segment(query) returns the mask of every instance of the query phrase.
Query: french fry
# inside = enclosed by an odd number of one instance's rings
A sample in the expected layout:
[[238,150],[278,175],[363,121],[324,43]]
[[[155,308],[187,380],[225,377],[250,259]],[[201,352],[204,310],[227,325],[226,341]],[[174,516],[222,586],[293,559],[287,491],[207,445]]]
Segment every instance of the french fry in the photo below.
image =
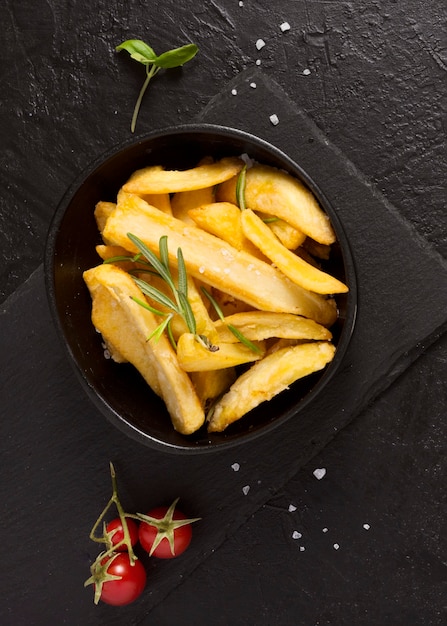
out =
[[193,210],[202,205],[212,203],[214,200],[214,187],[205,187],[205,188],[188,191],[182,191],[174,194],[171,201],[172,213],[176,218],[188,223],[194,224],[194,221],[189,214],[189,210]]
[[285,221],[279,218],[275,218],[266,214],[259,214],[259,215],[286,248],[290,250],[295,250],[302,245],[306,238],[306,235]]
[[137,196],[133,195],[118,203],[117,207],[106,223],[104,235],[111,244],[127,247],[136,252],[137,248],[129,240],[127,236],[129,232],[139,237],[151,250],[156,251],[161,237],[167,235],[170,245],[170,263],[176,264],[176,252],[178,248],[182,249],[187,270],[194,277],[213,287],[220,289],[258,309],[299,314],[313,319],[326,326],[332,325],[337,315],[334,302],[319,295],[308,291],[293,283],[278,270],[264,262],[243,251],[239,251],[229,244],[206,232],[193,226],[189,226],[149,205]]
[[331,332],[325,327],[308,318],[285,313],[275,313],[260,311],[250,311],[252,312],[238,313],[225,317],[224,321],[219,320],[215,322],[215,327],[218,333],[219,342],[225,342],[229,343],[238,341],[234,334],[229,330],[228,325],[232,325],[248,339],[252,341],[260,341],[274,337],[299,340],[330,340],[332,336]]
[[107,220],[112,213],[116,207],[116,203],[104,201],[99,201],[95,207],[94,214],[98,229],[102,235]]
[[149,167],[138,170],[132,174],[129,180],[123,187],[124,191],[137,194],[160,193],[173,193],[211,187],[231,178],[239,173],[243,166],[243,161],[235,157],[226,157],[214,163],[201,165],[187,170],[164,170],[157,167]]
[[238,250],[243,250],[263,260],[267,259],[252,243],[243,233],[241,222],[241,211],[236,205],[226,202],[205,204],[189,211],[189,215],[198,227],[222,239],[233,246]]
[[[328,217],[321,208],[312,192],[298,180],[285,172],[267,165],[255,164],[252,168],[248,169],[246,174],[245,201],[247,208],[279,217],[319,243],[330,244],[334,242],[336,238]],[[217,194],[217,200],[235,201],[236,178],[220,184]]]
[[162,193],[158,194],[144,194],[140,197],[144,200],[149,204],[168,214],[172,214],[171,199],[169,193]]
[[336,278],[309,264],[303,259],[286,248],[259,217],[250,208],[241,212],[241,223],[244,234],[287,276],[296,284],[315,293],[324,294],[344,293],[348,291],[348,287]]
[[222,343],[217,345],[218,350],[214,351],[208,349],[199,343],[196,337],[191,333],[185,333],[179,337],[177,348],[177,357],[180,365],[186,372],[193,372],[218,370],[256,361],[262,358],[264,352],[264,348],[262,342],[256,342],[255,345],[259,348],[260,352],[256,353],[248,347],[239,343]]
[[221,432],[231,424],[263,402],[270,400],[276,395],[287,388],[295,381],[316,371],[323,369],[333,358],[336,348],[329,342],[316,342],[314,343],[306,343],[291,347],[287,347],[272,353],[256,363],[238,378],[227,393],[217,402],[213,409],[208,425],[208,432]]
[[175,429],[184,434],[195,432],[204,423],[204,411],[190,379],[178,363],[177,357],[168,339],[163,334],[157,342],[152,339],[148,341],[150,335],[160,322],[152,313],[135,302],[132,296],[144,301],[144,296],[133,280],[127,273],[113,265],[106,264],[84,271],[84,278],[92,297],[92,322],[108,344],[113,346],[131,363],[136,367],[155,393],[163,398]]
[[190,372],[190,376],[197,394],[205,411],[211,401],[223,394],[237,378],[236,368],[232,367],[218,370]]

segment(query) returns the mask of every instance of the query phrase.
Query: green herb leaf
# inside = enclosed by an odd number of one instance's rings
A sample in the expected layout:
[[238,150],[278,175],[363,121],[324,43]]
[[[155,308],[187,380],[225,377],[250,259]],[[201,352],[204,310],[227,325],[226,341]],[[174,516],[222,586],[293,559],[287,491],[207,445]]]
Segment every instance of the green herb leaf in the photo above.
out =
[[145,301],[143,301],[140,299],[134,296],[130,296],[132,300],[144,308],[157,315],[166,315],[166,312],[158,310],[150,305]]
[[152,63],[157,57],[155,51],[147,44],[144,41],[136,39],[131,39],[125,41],[116,47],[116,51],[124,50],[128,52],[133,59],[143,64]]
[[155,329],[150,334],[147,338],[147,342],[148,341],[153,338],[156,342],[158,342],[163,333],[170,324],[171,321],[173,316],[174,315],[170,314],[166,316],[165,320]]
[[194,44],[187,44],[187,45],[167,51],[156,57],[153,61],[156,66],[162,68],[167,69],[181,66],[192,59],[198,53],[198,47]]
[[179,312],[174,304],[169,297],[159,290],[146,282],[140,278],[134,277],[135,282],[144,294],[148,296],[163,306],[167,308],[176,312]]
[[186,296],[183,292],[178,292],[179,299],[180,303],[182,317],[183,317],[186,323],[189,330],[192,334],[196,334],[196,323],[194,315],[189,301]]
[[247,165],[244,166],[239,174],[237,181],[236,188],[236,197],[238,205],[241,210],[246,210],[245,192],[246,184],[246,179]]
[[237,339],[247,347],[256,354],[262,354],[262,350],[241,333],[238,329],[231,324],[227,324],[227,327]]

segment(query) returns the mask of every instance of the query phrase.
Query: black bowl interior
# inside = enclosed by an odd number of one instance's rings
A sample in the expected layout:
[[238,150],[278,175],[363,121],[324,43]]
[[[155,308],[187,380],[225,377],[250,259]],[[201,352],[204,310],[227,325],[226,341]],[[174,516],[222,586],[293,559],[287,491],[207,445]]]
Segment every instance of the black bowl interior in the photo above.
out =
[[[356,307],[356,287],[354,266],[347,239],[335,211],[318,187],[297,164],[273,146],[244,132],[213,125],[187,126],[158,131],[147,137],[117,149],[100,159],[72,185],[58,207],[48,233],[45,257],[45,269],[48,297],[57,328],[83,386],[94,403],[109,420],[128,435],[146,444],[172,452],[206,452],[245,442],[278,426],[304,408],[322,390],[339,366],[353,330]],[[100,263],[94,247],[101,242],[94,217],[94,206],[100,200],[115,201],[118,190],[134,170],[152,164],[163,164],[166,168],[181,169],[192,167],[206,154],[216,158],[244,153],[261,162],[285,169],[309,186],[331,219],[338,238],[330,263],[330,271],[350,286],[349,295],[338,297],[340,315],[333,331],[337,350],[334,360],[323,373],[316,374],[296,383],[287,391],[252,411],[221,434],[208,434],[205,429],[185,438],[174,430],[164,405],[131,365],[115,363],[105,358],[101,337],[91,323],[91,299],[82,277],[83,271]]]

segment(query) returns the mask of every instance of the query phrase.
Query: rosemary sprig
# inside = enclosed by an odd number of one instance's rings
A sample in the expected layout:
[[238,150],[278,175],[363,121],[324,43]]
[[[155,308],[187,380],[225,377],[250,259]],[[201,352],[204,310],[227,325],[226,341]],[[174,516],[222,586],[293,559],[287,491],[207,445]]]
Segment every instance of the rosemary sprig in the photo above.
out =
[[252,342],[242,333],[233,325],[225,322],[225,318],[221,309],[219,305],[212,295],[208,292],[206,288],[202,286],[201,289],[204,294],[209,300],[214,308],[220,320],[225,323],[227,327],[230,331],[240,342],[246,346],[256,354],[262,354],[262,350],[258,346]]
[[[182,250],[178,248],[177,255],[178,273],[177,286],[172,275],[169,261],[168,240],[167,236],[162,236],[159,241],[159,257],[151,251],[141,239],[131,233],[127,233],[128,238],[132,241],[139,251],[138,255],[143,256],[154,270],[156,274],[161,277],[171,290],[173,299],[157,288],[138,277],[133,277],[134,281],[144,294],[170,311],[169,313],[157,309],[137,298],[131,297],[135,302],[157,315],[166,316],[161,323],[151,334],[148,339],[154,338],[157,342],[165,330],[172,344],[176,348],[175,341],[172,333],[171,322],[176,313],[184,319],[189,332],[197,336],[195,317],[188,299],[188,278]],[[201,343],[207,345],[202,336],[198,336]]]

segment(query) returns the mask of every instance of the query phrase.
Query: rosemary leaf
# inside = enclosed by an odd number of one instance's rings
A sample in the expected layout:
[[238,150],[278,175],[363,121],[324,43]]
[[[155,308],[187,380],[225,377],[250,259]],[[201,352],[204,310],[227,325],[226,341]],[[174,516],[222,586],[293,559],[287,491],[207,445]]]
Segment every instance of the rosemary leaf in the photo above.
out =
[[189,301],[186,296],[183,292],[179,291],[178,293],[181,310],[181,314],[185,321],[189,330],[192,334],[196,334],[196,321]]
[[237,180],[236,189],[236,197],[238,205],[241,210],[245,210],[246,208],[245,194],[247,165],[245,165],[240,172]]
[[256,354],[262,354],[262,350],[241,333],[238,329],[231,324],[227,324],[227,327],[238,340]]
[[146,282],[140,278],[134,277],[135,282],[144,294],[150,297],[158,303],[177,313],[180,313],[177,306],[173,303],[171,299],[158,289],[150,285]]
[[132,300],[144,308],[157,315],[166,315],[166,313],[155,308],[150,305],[146,302],[141,300],[140,299],[133,296],[130,296]]

